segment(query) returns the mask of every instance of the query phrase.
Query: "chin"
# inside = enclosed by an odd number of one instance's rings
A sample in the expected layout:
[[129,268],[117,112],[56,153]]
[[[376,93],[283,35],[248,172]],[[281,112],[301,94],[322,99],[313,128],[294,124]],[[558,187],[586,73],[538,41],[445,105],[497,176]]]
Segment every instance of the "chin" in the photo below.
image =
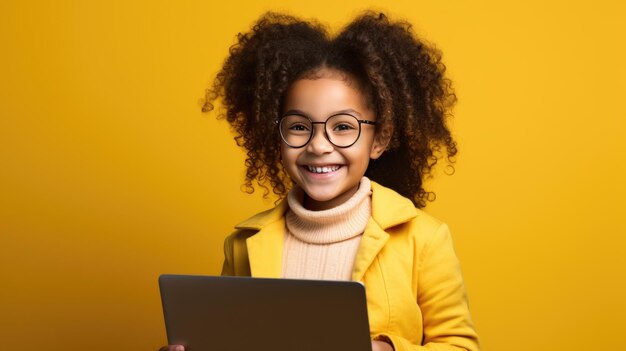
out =
[[320,202],[325,202],[330,201],[337,197],[340,194],[338,194],[334,192],[330,193],[331,192],[308,191],[307,192],[305,188],[305,192],[309,198],[315,201]]

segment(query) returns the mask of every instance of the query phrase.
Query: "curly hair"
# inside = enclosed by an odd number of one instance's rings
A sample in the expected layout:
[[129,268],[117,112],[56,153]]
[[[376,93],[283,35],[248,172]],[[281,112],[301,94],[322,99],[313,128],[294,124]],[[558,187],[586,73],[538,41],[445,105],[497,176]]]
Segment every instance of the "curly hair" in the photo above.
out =
[[280,116],[283,100],[291,84],[297,80],[311,75],[324,67],[347,73],[357,80],[358,89],[365,95],[377,117],[377,137],[389,140],[388,148],[378,159],[370,161],[365,176],[394,190],[413,201],[416,207],[421,208],[434,199],[434,193],[424,190],[423,181],[432,176],[433,168],[445,154],[451,170],[458,147],[446,123],[456,99],[450,80],[444,74],[446,69],[441,60],[440,51],[416,37],[409,22],[403,21],[391,21],[385,14],[366,11],[350,23],[332,39],[325,27],[314,21],[305,21],[289,15],[270,12],[263,14],[249,33],[239,33],[220,72],[207,92],[203,111],[212,111],[214,102],[220,99],[226,111],[219,116],[226,118],[234,132],[236,143],[247,151],[245,187],[249,193],[254,191],[253,181],[265,189],[264,197],[269,194],[269,187],[280,197],[284,197],[292,184],[280,161],[280,137],[274,121]]

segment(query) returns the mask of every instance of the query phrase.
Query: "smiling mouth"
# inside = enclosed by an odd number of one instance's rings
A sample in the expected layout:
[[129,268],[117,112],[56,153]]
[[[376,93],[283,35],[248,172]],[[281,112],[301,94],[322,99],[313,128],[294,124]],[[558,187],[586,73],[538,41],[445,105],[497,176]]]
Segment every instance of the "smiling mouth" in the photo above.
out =
[[320,174],[326,173],[330,173],[335,171],[342,167],[341,165],[337,165],[321,166],[322,167],[306,165],[302,166],[310,172]]

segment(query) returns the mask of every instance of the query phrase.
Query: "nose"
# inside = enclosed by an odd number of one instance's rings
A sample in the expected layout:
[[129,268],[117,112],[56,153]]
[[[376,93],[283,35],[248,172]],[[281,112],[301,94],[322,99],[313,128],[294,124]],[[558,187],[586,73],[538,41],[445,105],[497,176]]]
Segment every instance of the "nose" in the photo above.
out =
[[331,152],[335,149],[327,138],[324,127],[324,125],[318,125],[316,129],[314,128],[312,137],[306,147],[308,152],[318,155]]

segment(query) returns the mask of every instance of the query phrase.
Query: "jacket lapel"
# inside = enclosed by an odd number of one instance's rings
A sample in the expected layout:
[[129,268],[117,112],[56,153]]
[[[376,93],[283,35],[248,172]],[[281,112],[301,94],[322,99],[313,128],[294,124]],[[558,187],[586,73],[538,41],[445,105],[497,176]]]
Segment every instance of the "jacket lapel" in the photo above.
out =
[[360,281],[379,253],[388,241],[390,236],[385,230],[389,228],[406,222],[417,216],[417,211],[411,201],[392,190],[372,181],[372,214],[365,228],[355,260],[352,275],[352,281]]
[[249,229],[258,230],[258,232],[246,240],[251,276],[253,277],[276,278],[280,278],[282,271],[282,255],[284,242],[285,228],[284,214],[287,208],[286,198],[274,208],[258,214],[241,223],[236,226],[237,229]]
[[251,277],[277,278],[281,278],[282,268],[282,256],[285,230],[284,221],[276,221],[266,226],[253,236],[247,239],[247,244],[251,273]]
[[[372,263],[389,239],[386,229],[406,222],[417,216],[417,212],[411,201],[392,190],[372,181],[372,215],[367,224],[356,256],[352,276],[352,281],[360,281]],[[249,229],[258,230],[258,232],[246,240],[252,277],[280,278],[282,273],[282,259],[285,230],[285,222],[284,215],[288,207],[286,197],[274,208],[260,213],[237,225],[236,229]]]
[[372,218],[370,218],[365,228],[357,254],[355,258],[353,271],[352,272],[352,281],[360,281],[363,277],[365,273],[372,263],[389,238],[389,234],[384,231]]

